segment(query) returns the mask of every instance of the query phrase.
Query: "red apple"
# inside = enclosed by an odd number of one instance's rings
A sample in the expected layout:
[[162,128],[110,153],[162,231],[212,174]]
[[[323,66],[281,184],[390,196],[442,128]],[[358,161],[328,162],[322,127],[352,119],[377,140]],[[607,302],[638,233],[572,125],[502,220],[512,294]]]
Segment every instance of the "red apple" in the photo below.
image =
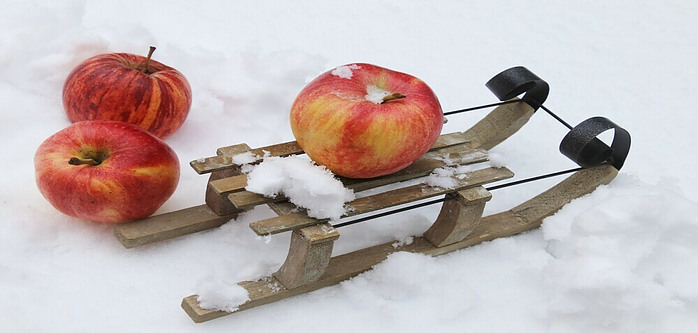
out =
[[132,123],[163,139],[175,132],[184,122],[189,112],[192,100],[191,88],[185,77],[177,70],[150,59],[155,48],[152,47],[147,57],[125,53],[110,53],[95,56],[85,60],[72,70],[65,81],[63,89],[63,105],[69,120],[73,122],[88,120],[114,120]]
[[178,183],[180,171],[178,158],[174,151],[163,141],[135,125],[114,121],[93,120],[75,123],[50,137],[41,144],[34,157],[36,182],[41,193],[56,209],[68,215],[91,221],[116,223],[143,218],[153,214],[174,192]]
[[337,175],[353,178],[371,178],[396,172],[410,165],[428,151],[440,134],[443,124],[443,113],[436,95],[423,81],[410,75],[369,64],[358,63],[338,67],[322,74],[311,82],[300,92],[291,108],[290,120],[293,133],[298,143],[315,162],[326,167]]

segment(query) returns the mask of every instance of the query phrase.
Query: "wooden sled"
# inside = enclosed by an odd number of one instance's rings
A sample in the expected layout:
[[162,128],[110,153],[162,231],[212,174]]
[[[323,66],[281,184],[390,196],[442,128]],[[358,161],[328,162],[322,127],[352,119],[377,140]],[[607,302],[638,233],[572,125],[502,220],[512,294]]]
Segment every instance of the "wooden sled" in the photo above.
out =
[[[498,238],[512,235],[537,228],[545,217],[550,216],[572,200],[591,192],[600,185],[609,183],[617,174],[627,152],[621,141],[625,130],[607,124],[585,131],[571,131],[566,143],[571,146],[562,151],[580,164],[594,160],[548,190],[505,212],[482,217],[485,205],[492,197],[484,185],[513,177],[513,172],[506,168],[487,167],[488,151],[518,131],[531,117],[547,95],[547,83],[541,99],[541,82],[530,83],[533,74],[524,69],[524,79],[505,77],[505,87],[491,88],[500,99],[512,101],[497,107],[467,131],[441,135],[430,151],[408,168],[391,175],[363,180],[340,178],[346,187],[354,190],[359,198],[347,204],[350,208],[347,218],[365,215],[376,211],[435,198],[443,202],[440,213],[430,228],[408,245],[396,247],[391,242],[332,257],[333,243],[339,239],[338,227],[353,222],[333,224],[329,221],[312,218],[282,197],[268,198],[245,190],[247,178],[232,161],[232,156],[250,151],[257,155],[285,156],[304,153],[295,141],[254,149],[243,144],[219,148],[216,156],[192,161],[191,165],[198,174],[210,173],[205,204],[116,226],[113,233],[125,247],[130,248],[219,226],[234,218],[240,213],[260,205],[269,205],[279,216],[250,223],[250,227],[258,236],[291,232],[290,248],[286,260],[276,273],[260,280],[238,282],[247,290],[250,300],[239,306],[237,312],[335,284],[366,271],[395,251],[406,251],[431,255],[440,255]],[[436,168],[472,164],[485,165],[454,179],[457,185],[448,189],[430,186],[424,183],[402,186],[400,182],[427,176]],[[181,306],[195,323],[202,322],[228,315],[233,312],[201,309],[196,294],[183,299]],[[610,147],[589,138],[589,132],[601,132],[614,127],[619,141]],[[361,192],[391,184],[391,190],[362,197]],[[517,67],[501,73],[494,78],[509,75]],[[521,100],[513,96],[523,93],[528,93]]]

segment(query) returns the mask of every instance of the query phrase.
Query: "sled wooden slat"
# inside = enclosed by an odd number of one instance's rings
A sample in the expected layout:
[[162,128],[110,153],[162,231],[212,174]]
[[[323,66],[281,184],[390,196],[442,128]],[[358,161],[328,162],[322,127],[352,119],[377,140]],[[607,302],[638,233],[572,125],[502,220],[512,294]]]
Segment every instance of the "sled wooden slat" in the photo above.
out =
[[232,164],[232,156],[250,150],[250,148],[247,144],[242,143],[217,149],[217,156],[198,159],[190,162],[190,166],[199,174],[203,174],[228,169]]
[[617,170],[611,166],[602,166],[577,172],[550,189],[510,210],[485,217],[466,238],[459,242],[438,248],[422,237],[415,237],[412,244],[395,248],[391,242],[359,250],[332,258],[325,272],[317,281],[310,284],[291,289],[287,289],[272,277],[256,281],[243,281],[238,284],[247,290],[250,300],[242,305],[234,312],[201,309],[197,301],[197,295],[192,295],[183,299],[181,306],[194,322],[200,323],[259,306],[333,285],[367,271],[384,260],[392,253],[399,251],[418,253],[434,256],[441,255],[499,238],[513,235],[539,227],[544,217],[550,216],[571,200],[589,193],[600,185],[609,183],[617,174]]
[[209,181],[208,185],[217,195],[221,195],[227,193],[244,190],[247,185],[247,174],[235,175],[237,176],[223,178],[215,180]]
[[278,202],[268,203],[267,205],[278,215],[283,215],[299,211],[302,210],[298,208],[298,207],[291,203],[287,201],[281,201],[283,202]]
[[127,248],[131,248],[188,234],[195,232],[220,226],[236,216],[236,214],[220,216],[213,212],[206,204],[158,215],[139,220],[116,225],[113,231],[116,238]]
[[[267,151],[270,156],[287,156],[299,154],[303,154],[303,151],[296,141],[291,141],[282,143],[248,150],[257,156],[263,156]],[[231,155],[228,147],[222,147],[217,149],[217,153],[222,154],[226,154]]]
[[[479,149],[471,149],[464,147],[465,143],[461,143],[454,146],[435,148],[410,166],[393,174],[369,179],[357,179],[339,178],[347,188],[360,191],[381,186],[392,183],[416,178],[428,175],[433,169],[450,165],[472,164],[487,161],[488,155],[487,151]],[[234,192],[242,192],[247,185],[247,176],[246,174],[209,181],[209,187],[219,195]],[[249,193],[239,193],[229,199],[240,209],[246,209],[256,205],[283,200],[285,198],[265,198],[259,194]]]
[[219,156],[207,157],[209,158],[195,160],[190,162],[190,166],[199,174],[203,174],[226,169],[229,168],[232,163],[232,156],[226,155],[217,155]]
[[526,103],[512,103],[499,106],[493,110],[482,119],[466,131],[464,133],[465,139],[472,141],[472,147],[489,150],[504,141],[515,133],[528,122],[531,117],[536,111]]
[[[457,184],[454,188],[448,189],[421,184],[401,188],[357,199],[347,204],[349,208],[345,217],[353,216],[412,202],[476,186],[509,178],[514,174],[506,168],[487,168],[467,173],[467,177],[457,180]],[[251,222],[249,227],[259,235],[269,235],[309,226],[327,221],[327,219],[315,219],[309,216],[304,212],[296,212],[268,219]]]
[[[231,146],[227,147],[222,147],[217,150],[218,155],[216,156],[199,159],[190,162],[190,166],[199,174],[203,174],[226,169],[232,165],[232,156],[242,153],[234,148],[236,146]],[[267,151],[270,156],[287,156],[297,154],[302,154],[303,151],[294,140],[290,142],[287,142],[254,149],[246,150],[257,156],[263,156]]]
[[370,179],[358,179],[340,178],[346,187],[357,192],[363,191],[394,183],[401,182],[429,175],[434,169],[449,166],[474,164],[489,161],[489,155],[487,151],[479,149],[471,149],[466,146],[466,143],[434,149],[408,167],[392,174]]
[[[358,192],[394,183],[410,180],[429,175],[434,169],[451,165],[458,165],[480,163],[488,160],[488,153],[483,150],[473,150],[466,147],[456,146],[428,153],[413,164],[402,170],[392,174],[380,177],[369,179],[356,179],[340,178],[346,187]],[[271,198],[255,193],[244,191],[242,184],[246,184],[246,179],[245,175],[241,175],[239,179],[227,181],[226,185],[221,185],[224,181],[216,183],[217,188],[222,191],[230,192],[228,198],[238,209],[245,210],[258,205],[274,202],[284,201],[286,198],[282,196]],[[460,153],[450,152],[451,148],[458,148],[462,148]]]
[[[190,162],[190,166],[199,174],[203,174],[226,169],[232,165],[232,156],[239,154],[245,151],[249,151],[256,156],[263,156],[267,153],[271,156],[278,156],[282,157],[292,155],[303,154],[304,152],[295,140],[283,143],[252,149],[246,149],[241,151],[237,145],[218,148],[217,152],[217,156],[208,157],[195,160]],[[465,134],[460,132],[445,134],[439,137],[431,149],[442,148],[458,144],[467,143],[471,140],[466,138]]]

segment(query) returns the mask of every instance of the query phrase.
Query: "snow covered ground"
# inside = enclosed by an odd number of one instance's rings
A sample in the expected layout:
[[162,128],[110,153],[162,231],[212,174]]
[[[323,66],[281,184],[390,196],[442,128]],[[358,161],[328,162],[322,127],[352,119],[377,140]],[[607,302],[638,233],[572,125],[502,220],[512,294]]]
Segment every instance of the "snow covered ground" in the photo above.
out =
[[[539,332],[692,332],[698,324],[698,181],[694,167],[697,79],[695,57],[698,52],[698,3],[686,1],[518,1],[190,1],[3,1],[0,13],[0,189],[0,245],[0,330],[4,332],[276,332],[314,331],[353,332],[416,331]],[[179,306],[181,299],[206,286],[256,278],[275,271],[286,257],[288,235],[256,238],[246,224],[272,213],[257,208],[220,228],[128,251],[113,238],[110,227],[63,217],[44,200],[34,184],[33,155],[41,141],[69,124],[62,110],[61,89],[66,75],[80,61],[95,54],[112,51],[146,54],[149,44],[158,46],[154,58],[183,72],[192,84],[194,101],[188,121],[168,142],[177,152],[182,164],[181,184],[161,213],[202,203],[206,179],[189,170],[188,161],[212,155],[217,147],[244,142],[255,148],[293,139],[286,116],[294,97],[311,78],[338,65],[362,61],[413,74],[430,84],[446,111],[495,101],[483,83],[501,70],[523,64],[552,85],[546,105],[572,125],[597,114],[607,117],[630,131],[634,142],[624,168],[616,181],[567,206],[537,230],[434,258],[398,252],[373,270],[336,286],[202,324],[194,324]],[[566,128],[541,112],[514,137],[495,149],[520,179],[574,166],[556,150]],[[335,254],[423,233],[438,211],[436,206],[342,229]],[[505,210],[553,184],[557,179],[496,191],[486,213]],[[466,129],[485,114],[475,113],[450,117],[444,133]]]

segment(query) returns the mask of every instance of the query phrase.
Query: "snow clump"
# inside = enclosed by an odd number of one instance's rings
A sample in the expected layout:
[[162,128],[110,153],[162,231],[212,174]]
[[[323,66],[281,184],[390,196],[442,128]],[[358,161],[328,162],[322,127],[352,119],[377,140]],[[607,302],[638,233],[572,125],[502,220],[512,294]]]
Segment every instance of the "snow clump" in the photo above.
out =
[[256,162],[260,157],[249,151],[248,152],[237,154],[232,156],[232,162],[237,165],[241,165],[250,164]]
[[356,199],[353,190],[347,189],[326,167],[316,165],[306,157],[293,155],[295,156],[281,157],[265,156],[262,162],[258,165],[254,166],[248,174],[248,183],[246,190],[269,197],[274,197],[278,195],[284,195],[295,205],[307,209],[308,216],[315,218],[336,220],[346,213],[345,203]]
[[[495,168],[503,168],[506,164],[506,160],[501,154],[490,154],[487,162],[464,165],[451,166],[434,169],[430,175],[423,181],[428,185],[434,187],[438,187],[446,189],[452,189],[458,186],[459,182],[469,177],[467,173],[490,167]],[[443,160],[448,165],[454,162],[448,156]]]
[[[445,168],[438,168],[434,169],[430,175],[426,177],[425,183],[430,186],[434,187],[438,187],[442,188],[449,189],[455,188],[458,184],[457,179],[453,177],[456,175],[456,168],[450,167]],[[458,176],[466,176],[465,174],[461,174]]]
[[501,168],[507,166],[507,162],[506,158],[502,155],[497,153],[490,152],[489,155],[489,165],[492,167],[497,168]]
[[381,104],[386,96],[390,95],[391,93],[374,85],[369,85],[366,87],[367,93],[365,96],[365,99],[372,102],[376,104]]
[[360,69],[361,67],[355,64],[351,64],[353,65],[340,66],[334,69],[331,73],[333,75],[337,76],[341,78],[351,79],[353,75],[352,69]]
[[250,300],[247,290],[236,283],[225,281],[209,276],[199,281],[197,290],[198,290],[197,300],[201,309],[214,309],[229,312],[233,312],[238,310],[239,306]]

